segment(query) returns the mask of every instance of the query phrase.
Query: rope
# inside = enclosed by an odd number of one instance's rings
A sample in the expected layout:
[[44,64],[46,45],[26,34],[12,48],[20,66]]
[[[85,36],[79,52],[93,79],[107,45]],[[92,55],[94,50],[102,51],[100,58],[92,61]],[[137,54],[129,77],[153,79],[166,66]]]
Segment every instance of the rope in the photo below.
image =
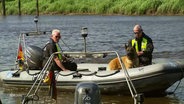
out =
[[63,40],[62,38],[61,40],[66,47],[70,50],[72,50]]
[[69,76],[74,74],[78,72],[75,71],[73,72],[72,72],[68,74],[62,74],[58,72],[57,71],[58,75],[63,76]]
[[80,73],[77,72],[79,71],[72,72],[68,74],[62,74],[58,72],[56,73],[61,76],[66,76],[75,75],[76,73],[84,76],[90,76],[94,75],[98,77],[108,77],[116,74],[120,72],[120,70],[115,71],[114,73],[112,73],[105,75],[97,75],[97,71],[87,74],[82,73],[84,74]]
[[88,74],[80,74],[84,76],[89,76],[96,75],[98,73],[96,71]]
[[95,75],[98,77],[106,77],[114,75],[120,72],[120,70],[118,70],[113,73],[106,75]]
[[37,72],[38,73],[31,74],[29,73],[29,69],[26,69],[27,74],[32,76],[36,76],[36,75],[40,74],[41,71]]

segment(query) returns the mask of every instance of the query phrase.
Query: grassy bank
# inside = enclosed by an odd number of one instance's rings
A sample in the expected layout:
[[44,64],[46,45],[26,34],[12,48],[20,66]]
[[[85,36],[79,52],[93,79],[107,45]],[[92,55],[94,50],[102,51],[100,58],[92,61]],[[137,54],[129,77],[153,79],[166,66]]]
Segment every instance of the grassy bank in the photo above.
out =
[[[110,15],[114,14],[127,15],[184,15],[184,0],[38,0],[39,2],[39,10],[40,14],[103,14]],[[36,0],[20,0],[21,2],[21,11],[23,15],[32,15],[36,14]],[[18,13],[18,0],[6,0],[6,14],[9,15],[17,15]],[[0,5],[0,9],[2,12],[2,5]]]

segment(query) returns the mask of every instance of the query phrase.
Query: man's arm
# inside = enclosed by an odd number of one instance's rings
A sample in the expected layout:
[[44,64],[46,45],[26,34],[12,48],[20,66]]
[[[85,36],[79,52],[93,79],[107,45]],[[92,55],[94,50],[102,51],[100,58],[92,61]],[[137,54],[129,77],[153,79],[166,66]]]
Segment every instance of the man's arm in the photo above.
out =
[[60,69],[64,71],[65,71],[69,70],[65,68],[57,56],[54,58],[54,60],[55,62]]
[[154,47],[153,43],[151,39],[149,39],[148,42],[146,49],[145,51],[144,49],[144,54],[147,55],[151,55],[154,49]]
[[128,47],[132,47],[132,40],[131,38],[128,42]]
[[[54,55],[54,60],[57,65],[60,69],[64,71],[67,70],[63,65],[58,57],[58,55]],[[56,52],[57,51],[54,47],[53,44],[48,44],[47,47],[49,51],[49,54],[52,55],[52,53]]]

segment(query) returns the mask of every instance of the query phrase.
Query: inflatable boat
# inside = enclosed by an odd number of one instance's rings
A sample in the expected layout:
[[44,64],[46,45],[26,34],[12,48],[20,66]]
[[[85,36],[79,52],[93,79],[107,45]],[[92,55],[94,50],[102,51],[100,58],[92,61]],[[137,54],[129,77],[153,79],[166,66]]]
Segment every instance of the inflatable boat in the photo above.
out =
[[[127,83],[127,79],[125,78],[130,78],[136,89],[138,93],[148,93],[152,92],[157,93],[164,92],[164,91],[175,83],[183,78],[184,74],[183,69],[184,71],[184,60],[178,60],[158,59],[154,60],[152,65],[128,69],[116,70],[109,70],[108,67],[108,63],[104,63],[101,59],[103,59],[108,60],[104,58],[106,58],[110,52],[92,52],[88,53],[72,52],[66,52],[63,54],[67,54],[71,56],[75,56],[77,65],[77,71],[62,71],[58,72],[58,71],[55,72],[57,83],[57,88],[58,88],[64,91],[74,90],[76,86],[79,82],[94,82],[98,84],[101,90],[101,92],[106,93],[121,93],[125,94],[130,93],[129,90]],[[1,71],[0,74],[0,78],[3,83],[4,86],[28,87],[32,86],[36,80],[44,80],[44,77],[38,77],[41,75],[45,76],[48,73],[47,71],[45,75],[44,74],[43,68],[42,70],[29,69],[31,70],[26,70],[19,72],[19,76],[14,76],[13,74],[17,72],[17,70],[13,70]],[[46,87],[49,86],[45,83],[44,82],[41,87]],[[91,60],[91,58],[92,57],[95,59]],[[128,72],[128,77],[127,75]]]
[[[94,82],[99,85],[100,91],[103,93],[119,93],[126,94],[130,93],[130,89],[136,89],[140,93],[158,93],[165,92],[168,87],[172,86],[176,82],[180,80],[184,77],[184,60],[156,59],[153,60],[153,64],[146,66],[128,69],[125,68],[123,63],[121,62],[119,54],[115,51],[92,52],[88,52],[62,52],[63,56],[64,55],[68,56],[71,61],[77,64],[77,71],[55,71],[56,78],[57,84],[57,88],[63,91],[69,91],[75,90],[76,85],[81,82]],[[3,86],[29,87],[33,86],[37,86],[44,87],[48,88],[48,84],[44,82],[44,78],[45,79],[48,73],[49,67],[52,62],[53,56],[55,54],[61,53],[61,52],[54,53],[48,60],[44,67],[42,67],[42,49],[36,46],[26,46],[23,39],[24,47],[23,49],[19,43],[17,53],[16,68],[14,69],[2,71],[0,73],[0,79],[3,83]],[[116,57],[118,57],[121,64],[122,70],[110,70],[108,66],[109,61]],[[19,40],[25,35],[22,33]]]

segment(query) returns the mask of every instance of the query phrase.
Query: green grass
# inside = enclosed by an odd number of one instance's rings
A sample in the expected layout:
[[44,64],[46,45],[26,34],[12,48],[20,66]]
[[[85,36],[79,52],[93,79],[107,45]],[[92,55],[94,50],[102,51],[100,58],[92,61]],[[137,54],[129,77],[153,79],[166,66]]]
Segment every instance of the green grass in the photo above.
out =
[[[119,14],[122,15],[183,15],[184,13],[184,0],[38,0],[39,2],[39,13],[42,14],[90,14],[94,14],[113,15]],[[21,2],[21,13],[27,15],[32,15],[36,14],[36,0],[20,0]],[[17,15],[18,13],[18,0],[6,0],[6,14],[9,15]],[[0,9],[2,12],[2,5],[0,5]]]

